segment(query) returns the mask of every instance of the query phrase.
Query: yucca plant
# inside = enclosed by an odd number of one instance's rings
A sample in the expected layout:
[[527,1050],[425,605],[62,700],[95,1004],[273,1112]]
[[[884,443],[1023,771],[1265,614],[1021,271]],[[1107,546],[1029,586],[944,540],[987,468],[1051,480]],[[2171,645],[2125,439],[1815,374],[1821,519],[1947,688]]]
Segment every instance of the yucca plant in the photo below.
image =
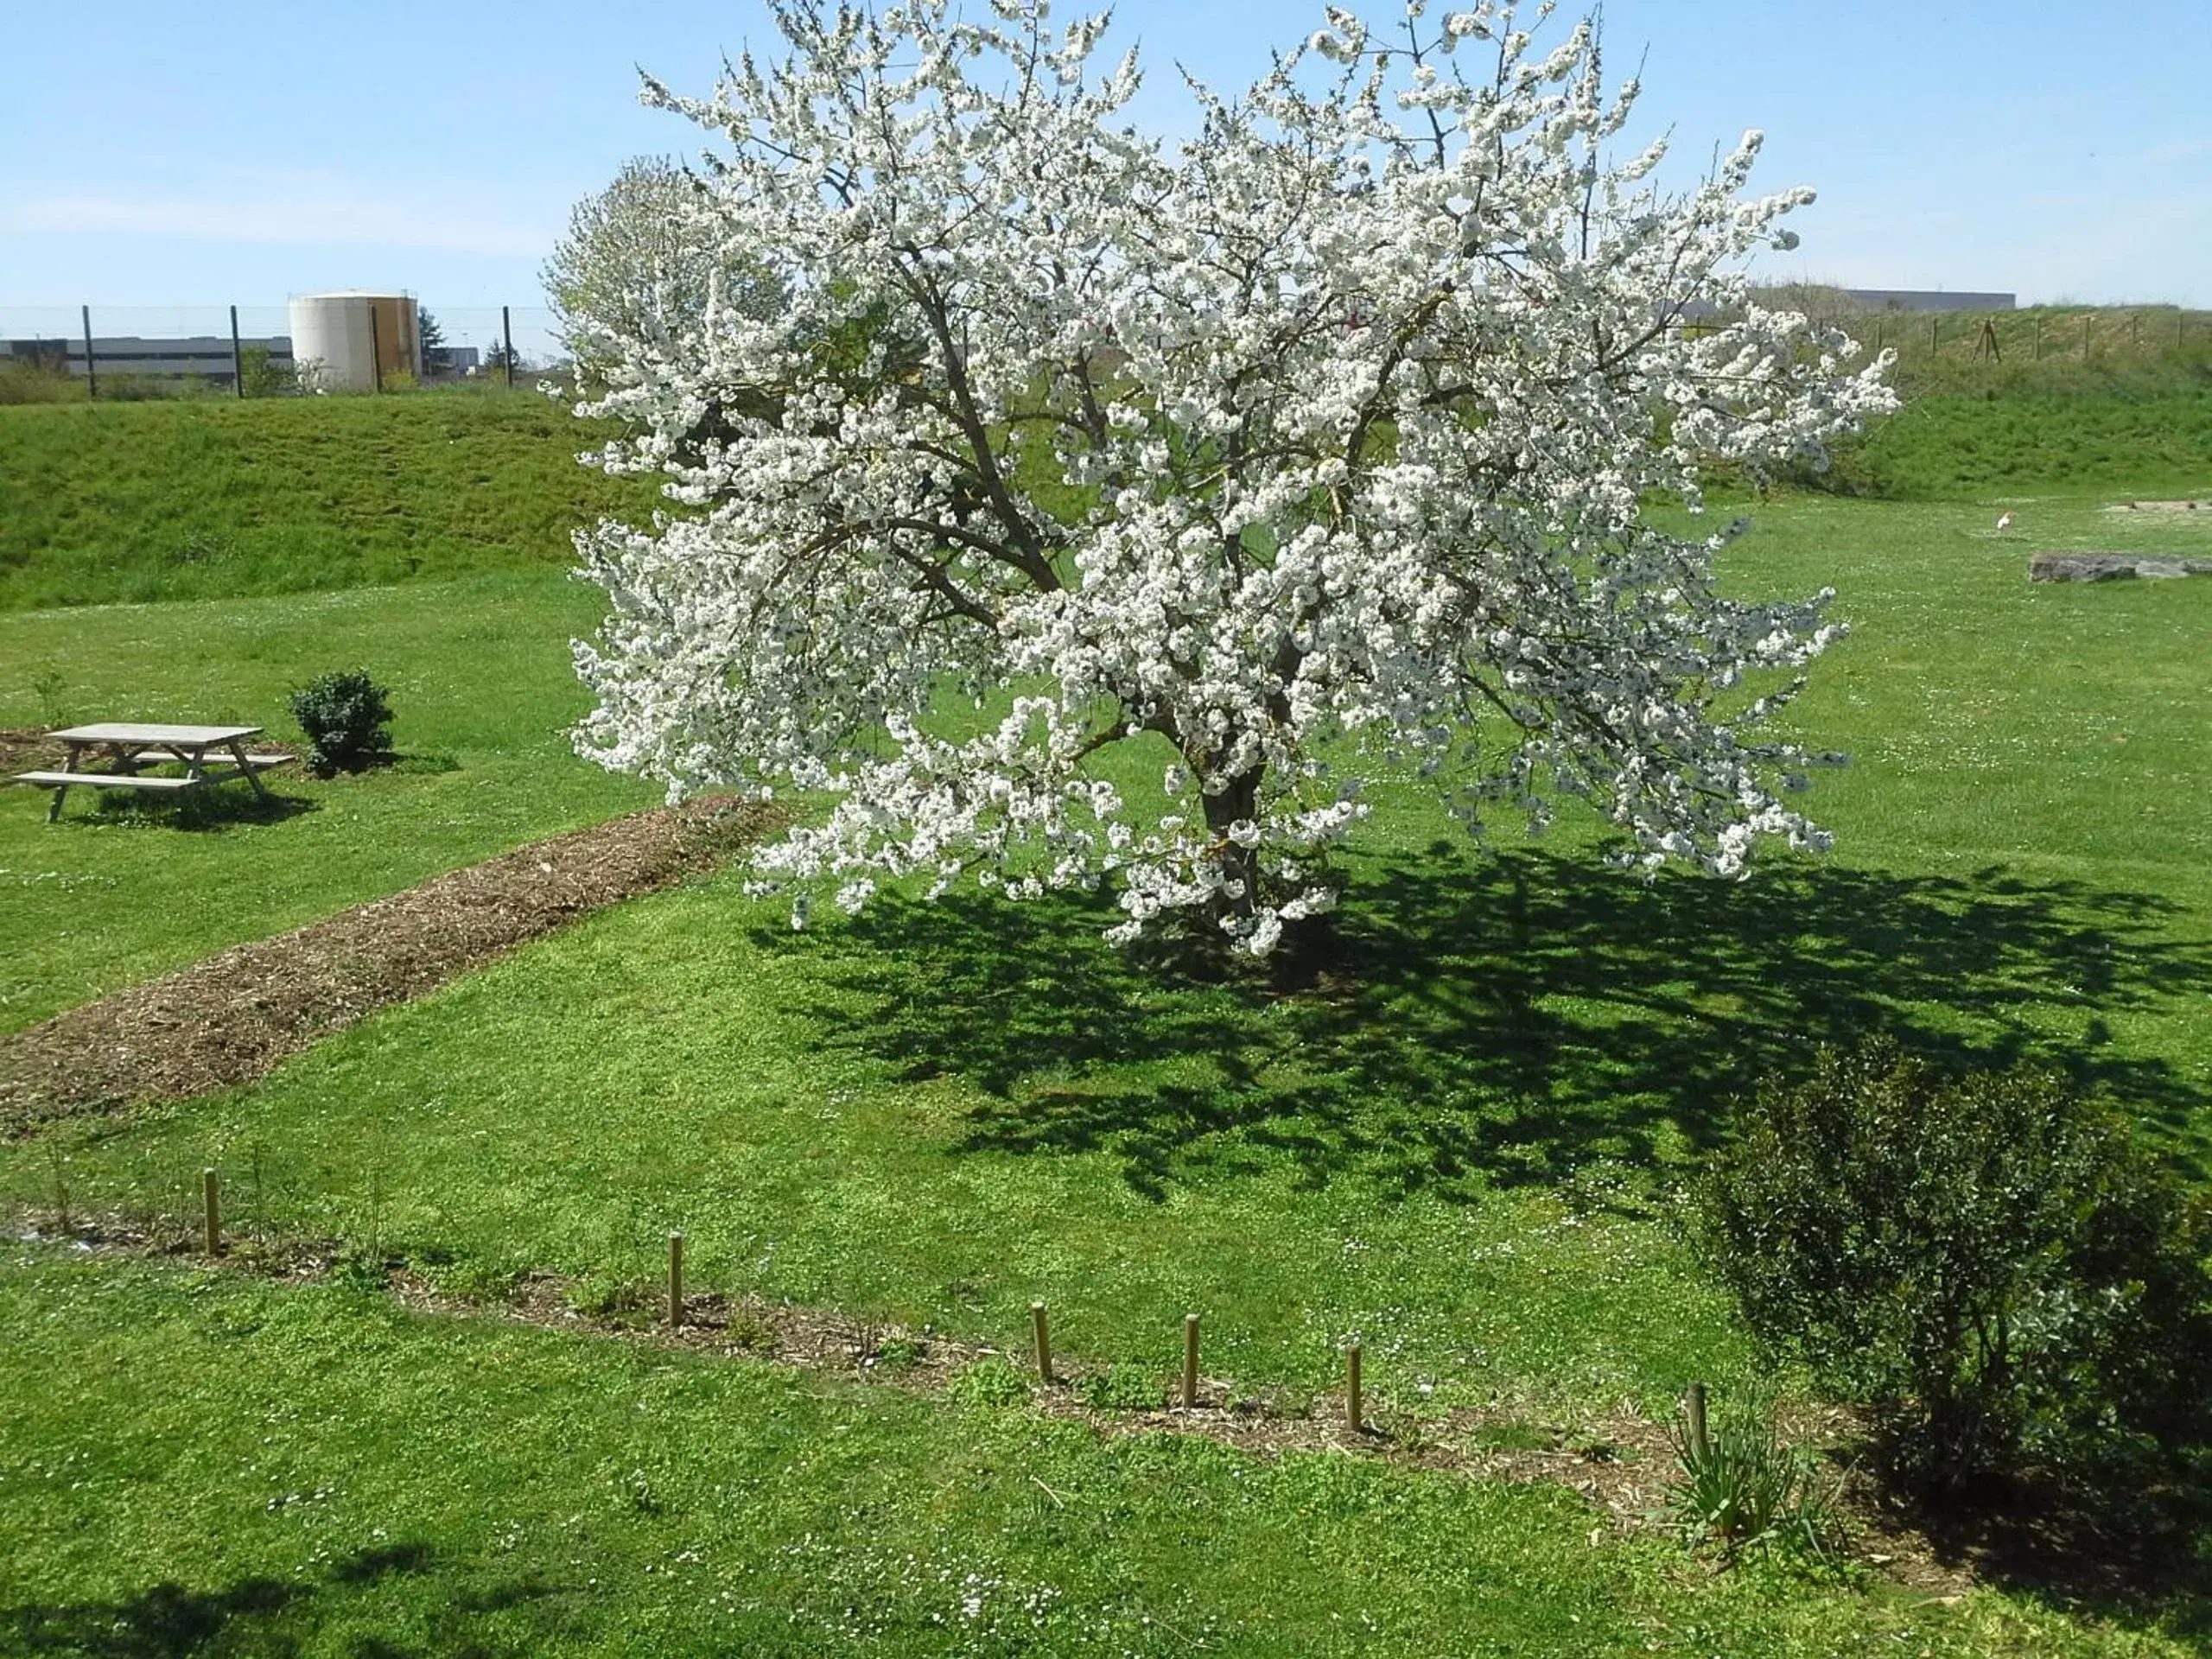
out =
[[1785,1445],[1777,1433],[1770,1407],[1746,1404],[1702,1428],[1684,1418],[1669,1426],[1679,1473],[1667,1497],[1669,1517],[1692,1545],[1713,1544],[1732,1561],[1752,1548],[1774,1548],[1821,1561],[1832,1559],[1839,1545],[1836,1505],[1841,1481],[1822,1482],[1815,1459],[1803,1448]]

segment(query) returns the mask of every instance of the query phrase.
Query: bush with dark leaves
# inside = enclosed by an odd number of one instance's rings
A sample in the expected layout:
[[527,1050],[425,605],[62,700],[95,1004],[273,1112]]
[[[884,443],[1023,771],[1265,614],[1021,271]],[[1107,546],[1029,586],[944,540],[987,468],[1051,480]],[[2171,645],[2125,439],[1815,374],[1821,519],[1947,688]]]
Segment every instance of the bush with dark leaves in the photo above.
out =
[[1869,1408],[1891,1478],[1927,1496],[1955,1496],[1979,1476],[2030,1473],[2071,1483],[2139,1477],[2209,1438],[2205,1379],[2212,1374],[2212,1283],[2204,1261],[2212,1236],[2205,1206],[2119,1116],[2045,1073],[2025,1069],[1946,1079],[1884,1043],[1853,1053],[1823,1052],[1810,1079],[1794,1087],[1771,1084],[1737,1110],[1734,1137],[1717,1159],[1701,1192],[1702,1243],[1758,1338],[1807,1362],[1825,1389]]
[[360,771],[390,754],[389,723],[393,717],[385,692],[364,671],[327,673],[291,694],[290,710],[309,743],[309,766],[320,775]]

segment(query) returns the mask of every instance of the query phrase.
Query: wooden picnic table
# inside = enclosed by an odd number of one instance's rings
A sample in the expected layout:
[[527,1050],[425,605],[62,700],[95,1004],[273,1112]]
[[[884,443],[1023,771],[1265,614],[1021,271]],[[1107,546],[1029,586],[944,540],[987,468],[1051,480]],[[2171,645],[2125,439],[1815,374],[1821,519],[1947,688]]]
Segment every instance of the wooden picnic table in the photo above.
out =
[[[260,727],[103,722],[49,732],[47,736],[68,747],[63,769],[17,773],[16,782],[52,789],[54,795],[48,822],[59,820],[69,788],[80,786],[181,794],[243,776],[262,799],[269,796],[257,773],[295,759],[288,753],[248,751],[245,741],[261,734]],[[186,768],[183,777],[141,775],[141,766],[177,762]],[[87,755],[105,751],[110,764],[106,770],[88,770],[82,765]]]

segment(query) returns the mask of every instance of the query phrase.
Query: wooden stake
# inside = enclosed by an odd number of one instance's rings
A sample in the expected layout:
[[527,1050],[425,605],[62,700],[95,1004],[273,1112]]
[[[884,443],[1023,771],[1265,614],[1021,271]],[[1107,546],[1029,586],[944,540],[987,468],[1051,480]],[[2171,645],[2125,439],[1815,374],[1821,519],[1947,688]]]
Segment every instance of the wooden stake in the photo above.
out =
[[1706,1385],[1700,1382],[1694,1382],[1688,1385],[1685,1399],[1685,1410],[1688,1443],[1694,1458],[1701,1465],[1708,1459],[1710,1449],[1708,1434]]
[[58,1144],[48,1141],[49,1163],[52,1174],[58,1231],[66,1237],[71,1231],[71,1219],[68,1189],[63,1172],[62,1160]]
[[1181,1399],[1182,1407],[1186,1412],[1194,1409],[1197,1402],[1200,1317],[1196,1312],[1186,1314],[1185,1324],[1185,1342]]
[[245,396],[243,380],[242,350],[236,304],[229,307],[232,349],[235,396],[241,400]]
[[88,401],[97,401],[97,371],[92,334],[89,315],[89,305],[80,307],[85,351],[88,393]]
[[671,1231],[669,1237],[668,1292],[668,1311],[669,1323],[671,1329],[680,1328],[683,1321],[683,1235],[679,1231]]
[[1046,1304],[1041,1300],[1035,1300],[1032,1306],[1035,1358],[1040,1382],[1049,1385],[1053,1380],[1048,1330]]
[[204,1245],[206,1254],[212,1258],[220,1252],[220,1218],[218,1172],[213,1166],[203,1169],[202,1187],[204,1217]]
[[1348,1428],[1355,1434],[1364,1433],[1363,1405],[1362,1371],[1362,1346],[1356,1340],[1346,1349],[1347,1380],[1346,1419]]

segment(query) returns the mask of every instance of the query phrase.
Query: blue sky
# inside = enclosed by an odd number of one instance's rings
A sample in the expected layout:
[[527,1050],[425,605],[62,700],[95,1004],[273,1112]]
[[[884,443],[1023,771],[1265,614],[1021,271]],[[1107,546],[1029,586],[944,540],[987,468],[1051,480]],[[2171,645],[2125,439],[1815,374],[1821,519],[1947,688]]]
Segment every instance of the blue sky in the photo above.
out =
[[[435,309],[538,302],[537,268],[575,200],[603,185],[628,156],[696,151],[695,130],[636,104],[636,65],[683,89],[705,91],[724,52],[775,40],[757,0],[456,4],[84,0],[11,7],[0,110],[0,321],[23,306],[280,303],[288,294],[337,287],[404,287]],[[1910,4],[1758,0],[1609,0],[1608,48],[1624,70],[1645,57],[1641,133],[1672,128],[1679,156],[1697,163],[1751,125],[1770,135],[1760,185],[1815,184],[1822,199],[1795,220],[1805,245],[1773,272],[1866,286],[2016,289],[2024,301],[2174,302],[2212,307],[2212,5],[2202,0],[2060,5],[2036,0]],[[1306,33],[1319,8],[1243,0],[1122,0],[1109,45],[1140,39],[1151,73],[1142,115],[1168,130],[1182,118],[1176,60],[1222,86],[1248,81],[1268,47]]]

